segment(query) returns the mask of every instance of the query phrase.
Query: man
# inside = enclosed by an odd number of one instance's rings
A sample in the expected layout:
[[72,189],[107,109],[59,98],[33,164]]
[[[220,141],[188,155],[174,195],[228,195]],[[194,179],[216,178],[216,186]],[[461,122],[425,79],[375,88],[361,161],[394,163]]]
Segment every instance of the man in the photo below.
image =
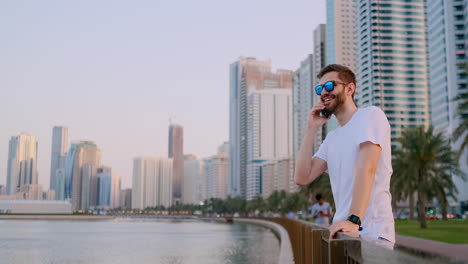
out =
[[324,226],[328,227],[329,225],[329,218],[332,214],[331,213],[330,204],[324,200],[324,199],[321,194],[317,194],[316,197],[317,203],[314,204],[311,208],[311,213],[313,218],[315,218],[315,223]]
[[[296,163],[295,180],[297,184],[306,185],[313,181],[328,169],[336,208],[333,224],[329,227],[331,239],[340,231],[352,236],[360,236],[392,249],[395,241],[394,224],[391,206],[391,195],[389,191],[390,179],[392,172],[391,160],[390,125],[384,113],[380,108],[373,106],[358,109],[353,101],[356,88],[355,74],[348,68],[344,66],[333,64],[323,68],[317,76],[320,80],[320,84],[314,90],[322,100],[312,108]],[[333,113],[337,119],[340,126],[329,133],[316,154],[312,158],[312,147],[315,133],[330,119]],[[325,117],[323,110],[327,112]]]

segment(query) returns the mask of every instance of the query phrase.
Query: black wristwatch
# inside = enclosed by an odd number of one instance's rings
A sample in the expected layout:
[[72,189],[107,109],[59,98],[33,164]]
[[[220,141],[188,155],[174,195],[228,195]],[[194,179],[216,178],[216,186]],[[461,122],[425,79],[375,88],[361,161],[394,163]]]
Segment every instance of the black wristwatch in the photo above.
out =
[[361,222],[359,217],[355,215],[350,215],[347,219],[347,221],[349,221],[359,226],[359,231],[362,231],[363,228],[361,226]]

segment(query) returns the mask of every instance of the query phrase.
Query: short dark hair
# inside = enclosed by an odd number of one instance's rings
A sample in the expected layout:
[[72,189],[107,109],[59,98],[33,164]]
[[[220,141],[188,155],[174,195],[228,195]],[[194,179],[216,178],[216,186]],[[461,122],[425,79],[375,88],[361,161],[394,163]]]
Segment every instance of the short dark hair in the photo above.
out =
[[348,83],[354,83],[356,86],[356,77],[353,71],[347,67],[343,65],[335,64],[330,64],[321,69],[319,73],[317,74],[317,78],[321,78],[326,74],[330,72],[338,72],[338,75],[341,80]]
[[323,198],[321,194],[317,194],[315,197],[317,201],[318,201]]

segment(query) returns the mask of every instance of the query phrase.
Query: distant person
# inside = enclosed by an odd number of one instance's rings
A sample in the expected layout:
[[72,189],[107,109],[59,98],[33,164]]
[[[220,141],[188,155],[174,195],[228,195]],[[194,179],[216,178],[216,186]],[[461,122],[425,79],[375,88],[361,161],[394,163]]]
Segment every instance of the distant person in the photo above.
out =
[[[358,108],[353,100],[356,90],[356,76],[349,68],[341,65],[333,64],[322,68],[317,76],[320,84],[315,87],[316,94],[320,96],[320,101],[310,111],[308,122],[297,158],[295,173],[295,182],[300,185],[306,185],[315,180],[326,171],[328,171],[336,207],[333,223],[329,228],[331,239],[340,231],[349,235],[366,239],[388,248],[393,248],[395,240],[394,220],[391,205],[390,182],[392,173],[391,156],[391,127],[385,114],[379,107],[373,106]],[[319,148],[318,152],[313,155],[312,150],[316,134],[332,115],[336,117],[339,126],[334,130],[329,132]]]
[[315,198],[316,198],[317,202],[312,206],[311,207],[311,214],[314,219],[315,219],[315,223],[323,226],[328,227],[329,225],[329,219],[332,215],[331,209],[329,203],[325,201],[321,194],[317,194]]

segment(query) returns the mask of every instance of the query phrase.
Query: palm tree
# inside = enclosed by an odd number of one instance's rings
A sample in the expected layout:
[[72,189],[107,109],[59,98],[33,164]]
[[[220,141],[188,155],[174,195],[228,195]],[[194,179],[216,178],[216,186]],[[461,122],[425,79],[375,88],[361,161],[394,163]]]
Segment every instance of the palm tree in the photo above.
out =
[[[454,136],[455,141],[462,137],[464,134],[464,138],[462,139],[460,148],[457,153],[457,158],[459,159],[464,150],[464,149],[468,147],[468,133],[466,133],[468,130],[468,92],[457,95],[453,100],[459,102],[457,109],[457,114],[460,118],[460,123],[453,133],[453,138]],[[468,79],[468,63],[457,64],[459,68],[464,70],[463,74]]]
[[409,157],[409,152],[403,150],[403,149],[398,148],[394,151],[393,160],[393,174],[390,185],[394,208],[396,208],[396,202],[399,201],[409,199],[409,219],[413,219],[415,205],[414,198],[414,194],[417,187],[417,183],[416,172],[411,170],[412,166],[411,166]]
[[[441,203],[446,203],[446,196],[454,197],[454,192],[456,192],[456,188],[453,183],[451,175],[461,176],[464,180],[465,175],[459,168],[456,153],[452,151],[450,143],[441,133],[434,135],[432,126],[426,130],[424,126],[407,128],[398,140],[399,145],[395,151],[396,155],[394,162],[395,171],[391,181],[406,182],[408,190],[402,191],[401,197],[405,199],[411,196],[411,189],[414,189],[417,194],[418,218],[421,228],[427,228],[427,225],[425,216],[426,202],[433,197],[438,198]],[[433,190],[438,188],[438,192]]]
[[315,180],[309,184],[308,185],[300,186],[299,191],[299,193],[310,203],[315,203],[315,196],[320,193],[325,200],[329,202],[332,207],[334,206],[334,202],[333,195],[330,182],[329,175],[328,173],[324,173]]
[[257,210],[261,213],[263,213],[265,209],[265,202],[262,196],[259,195],[259,196],[254,197],[253,199],[247,202],[247,210],[255,214]]

